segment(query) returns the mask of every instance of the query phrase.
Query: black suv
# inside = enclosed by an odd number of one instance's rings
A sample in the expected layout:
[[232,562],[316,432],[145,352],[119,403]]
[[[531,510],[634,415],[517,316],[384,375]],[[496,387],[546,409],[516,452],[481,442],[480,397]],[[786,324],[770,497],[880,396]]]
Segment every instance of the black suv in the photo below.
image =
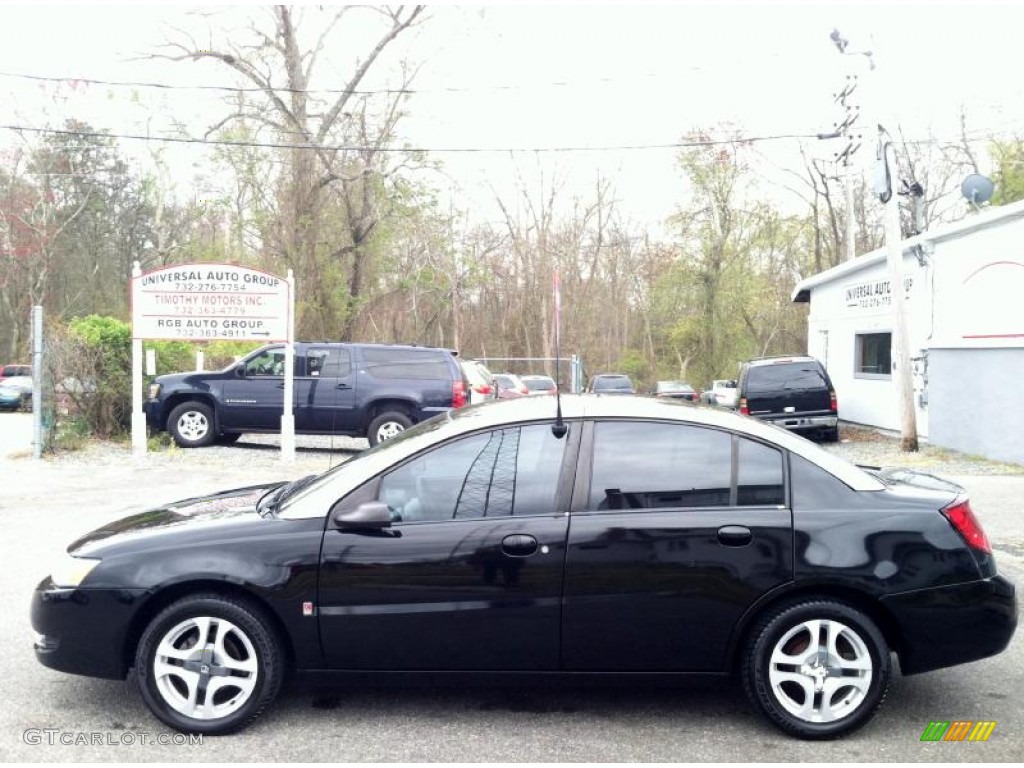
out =
[[[414,346],[320,342],[296,342],[294,364],[294,413],[296,434],[336,434],[367,437],[372,446],[431,416],[467,404],[468,388],[461,369],[450,350]],[[273,345],[259,349],[221,371],[172,374],[156,377],[145,405],[148,425],[156,431],[168,431],[180,447],[201,447],[217,441],[231,444],[244,432],[279,432],[283,407],[285,346]]]
[[755,359],[742,363],[738,386],[737,400],[739,413],[752,416],[796,432],[816,433],[825,441],[834,442],[839,440],[837,402],[835,390],[826,370],[817,359],[807,356],[787,356]]

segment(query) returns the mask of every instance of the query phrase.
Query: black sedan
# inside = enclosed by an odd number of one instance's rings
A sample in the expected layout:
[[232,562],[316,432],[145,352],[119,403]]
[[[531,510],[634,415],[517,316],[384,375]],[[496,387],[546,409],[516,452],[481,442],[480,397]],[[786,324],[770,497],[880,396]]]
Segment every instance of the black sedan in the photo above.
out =
[[494,684],[617,676],[642,685],[737,673],[755,705],[777,726],[801,738],[827,738],[850,732],[870,719],[885,697],[894,652],[904,675],[924,672],[998,654],[1012,638],[1017,616],[1014,586],[998,574],[989,543],[960,488],[922,475],[885,476],[861,470],[796,435],[739,415],[648,398],[562,397],[564,424],[555,423],[552,399],[532,398],[465,408],[418,425],[318,477],[190,499],[119,521],[81,538],[33,594],[32,615],[38,660],[52,669],[122,679],[133,666],[142,695],[159,720],[182,731],[223,734],[254,720],[275,697],[287,673],[322,680],[465,680]]

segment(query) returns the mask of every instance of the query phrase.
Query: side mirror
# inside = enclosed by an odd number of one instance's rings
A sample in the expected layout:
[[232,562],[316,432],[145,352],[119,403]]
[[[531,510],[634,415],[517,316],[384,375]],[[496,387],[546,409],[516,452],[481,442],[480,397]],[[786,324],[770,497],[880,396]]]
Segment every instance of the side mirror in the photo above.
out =
[[332,514],[332,522],[335,528],[342,530],[390,528],[391,524],[391,513],[387,504],[377,501],[363,502],[356,509],[340,510]]
[[238,363],[234,370],[234,375],[238,378],[245,378],[245,363]]

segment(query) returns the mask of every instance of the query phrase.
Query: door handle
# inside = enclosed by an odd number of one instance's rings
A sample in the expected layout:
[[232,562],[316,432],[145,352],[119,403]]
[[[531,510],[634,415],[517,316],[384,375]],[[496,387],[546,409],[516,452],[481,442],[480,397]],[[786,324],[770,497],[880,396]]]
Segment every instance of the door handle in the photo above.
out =
[[513,534],[504,537],[501,546],[502,552],[507,555],[515,557],[526,557],[532,555],[538,551],[538,543],[537,539],[530,535],[524,534]]
[[341,390],[343,390],[352,389],[353,388],[349,385],[345,383],[338,383],[335,388]]
[[718,541],[725,546],[732,546],[736,547],[748,545],[752,540],[752,533],[748,527],[736,525],[729,525],[718,528],[717,535]]

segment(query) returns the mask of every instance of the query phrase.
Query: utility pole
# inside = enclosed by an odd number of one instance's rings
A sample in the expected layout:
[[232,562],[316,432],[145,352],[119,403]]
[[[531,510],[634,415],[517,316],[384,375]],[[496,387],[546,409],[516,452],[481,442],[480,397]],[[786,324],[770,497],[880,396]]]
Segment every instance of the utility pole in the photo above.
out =
[[[883,125],[878,123],[879,139],[877,156],[875,191],[884,206],[885,235],[892,315],[891,350],[891,367],[897,396],[901,428],[901,452],[916,452],[919,448],[913,397],[913,383],[911,370],[909,334],[905,309],[906,293],[903,271],[903,251],[898,196],[898,168],[892,140]],[[868,59],[871,71],[875,69],[872,51],[847,51],[848,41],[834,29],[830,37],[842,54],[864,55]],[[875,108],[880,111],[887,112],[876,103]],[[875,102],[880,101],[879,94],[875,94]],[[884,119],[889,120],[893,116],[885,114]]]
[[885,235],[893,321],[892,344],[892,368],[897,389],[901,427],[901,438],[900,449],[904,452],[915,452],[919,449],[916,422],[916,412],[913,400],[913,386],[910,359],[910,344],[906,316],[902,237],[898,198],[896,187],[898,169],[891,139],[883,127],[879,124],[879,179],[885,179],[878,189],[879,197],[885,207]]

